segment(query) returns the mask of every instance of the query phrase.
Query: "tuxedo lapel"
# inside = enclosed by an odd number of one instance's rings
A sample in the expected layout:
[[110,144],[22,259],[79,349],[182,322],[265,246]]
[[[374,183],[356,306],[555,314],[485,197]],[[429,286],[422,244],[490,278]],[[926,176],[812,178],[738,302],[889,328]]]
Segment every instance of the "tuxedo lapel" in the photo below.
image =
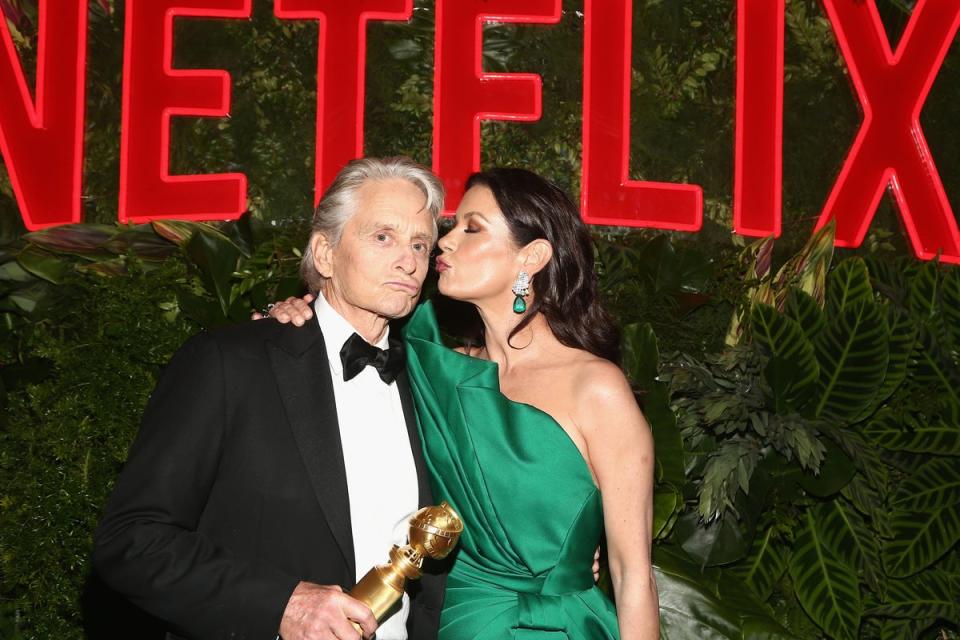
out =
[[416,416],[407,372],[405,367],[398,376],[396,381],[406,424],[418,480],[419,502],[418,507],[430,506],[433,502],[432,493],[429,485]]
[[291,333],[282,334],[281,339],[268,347],[272,366],[290,425],[313,489],[349,569],[350,575],[355,575],[355,558],[353,545],[348,488],[334,393],[323,335],[315,323],[309,323],[307,327],[291,329]]

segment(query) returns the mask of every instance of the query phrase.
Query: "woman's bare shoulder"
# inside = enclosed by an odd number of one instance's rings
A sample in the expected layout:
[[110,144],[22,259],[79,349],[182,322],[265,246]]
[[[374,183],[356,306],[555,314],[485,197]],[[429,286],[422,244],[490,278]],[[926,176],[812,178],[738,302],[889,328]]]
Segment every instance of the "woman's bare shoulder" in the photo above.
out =
[[633,390],[627,378],[617,365],[605,359],[595,356],[578,364],[573,372],[575,379],[573,383],[573,402],[576,422],[585,434],[596,431],[601,432],[608,432],[612,425],[622,425],[633,424],[644,421]]
[[575,388],[582,394],[595,400],[622,398],[633,400],[634,396],[628,380],[619,366],[608,360],[588,353],[588,357],[582,359],[570,370],[575,378]]

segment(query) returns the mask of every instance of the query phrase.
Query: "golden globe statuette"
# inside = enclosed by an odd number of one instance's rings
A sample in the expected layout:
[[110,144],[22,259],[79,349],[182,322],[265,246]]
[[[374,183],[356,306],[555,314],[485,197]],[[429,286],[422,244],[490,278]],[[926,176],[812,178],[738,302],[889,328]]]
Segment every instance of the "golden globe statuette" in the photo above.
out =
[[[423,558],[443,559],[453,550],[463,529],[463,523],[455,511],[444,501],[438,506],[425,507],[416,512],[409,521],[409,543],[401,547],[394,545],[390,552],[390,562],[372,567],[348,594],[352,597],[361,601],[370,608],[378,623],[382,622],[393,607],[402,597],[406,580],[415,580],[421,578]],[[353,625],[359,630],[360,625]]]

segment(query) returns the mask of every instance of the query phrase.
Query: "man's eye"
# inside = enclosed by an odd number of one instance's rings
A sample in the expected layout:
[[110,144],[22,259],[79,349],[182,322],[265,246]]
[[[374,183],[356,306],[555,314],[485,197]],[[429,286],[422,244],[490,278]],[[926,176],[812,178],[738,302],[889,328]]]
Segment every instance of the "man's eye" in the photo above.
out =
[[383,242],[388,240],[389,239],[389,235],[385,233],[377,233],[375,237],[377,241]]
[[413,245],[413,249],[418,252],[420,253],[424,253],[426,252],[428,248],[426,244],[427,243],[414,243]]

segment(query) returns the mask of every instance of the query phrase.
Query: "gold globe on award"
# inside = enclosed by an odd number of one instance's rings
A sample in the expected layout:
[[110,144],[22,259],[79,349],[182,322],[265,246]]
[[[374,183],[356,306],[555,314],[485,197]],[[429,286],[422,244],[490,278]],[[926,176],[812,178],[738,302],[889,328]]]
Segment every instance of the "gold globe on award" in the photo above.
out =
[[409,521],[408,544],[401,547],[394,545],[389,554],[390,562],[372,567],[348,594],[367,605],[379,623],[383,621],[394,606],[402,597],[406,580],[415,580],[421,578],[423,560],[427,557],[438,560],[444,558],[453,550],[463,530],[463,523],[457,513],[444,501],[438,506],[425,507],[416,512]]

